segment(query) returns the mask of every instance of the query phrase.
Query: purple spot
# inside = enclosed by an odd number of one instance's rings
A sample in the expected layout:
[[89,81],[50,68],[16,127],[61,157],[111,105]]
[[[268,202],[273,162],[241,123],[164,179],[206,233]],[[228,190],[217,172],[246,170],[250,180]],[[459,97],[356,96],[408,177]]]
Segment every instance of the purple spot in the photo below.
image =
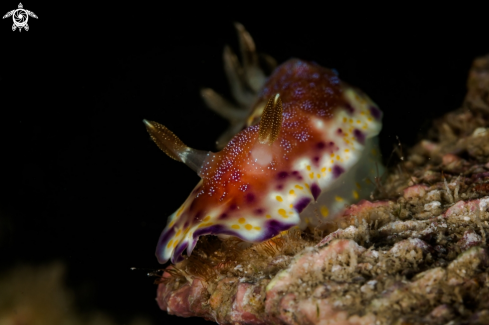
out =
[[195,240],[202,235],[213,234],[215,235],[220,234],[225,234],[230,235],[241,238],[237,232],[230,230],[223,225],[214,225],[209,227],[198,229],[198,230],[194,232],[193,236],[194,240]]
[[218,218],[220,220],[227,218],[228,215],[226,213],[222,213]]
[[317,163],[318,162],[320,158],[317,156],[315,157],[313,157],[313,161]]
[[260,208],[256,209],[254,211],[255,214],[260,215],[264,213],[264,210]]
[[306,206],[310,203],[311,199],[309,198],[304,197],[299,200],[294,207],[297,212],[300,213],[304,210]]
[[344,168],[338,165],[334,165],[336,166],[333,166],[332,171],[334,178],[337,178],[345,171]]
[[356,128],[353,132],[354,135],[357,140],[362,144],[364,144],[365,140],[365,134],[361,131],[357,129]]
[[313,185],[312,183],[310,190],[311,188],[311,193],[316,201],[319,196],[321,192],[321,190],[317,184],[315,182]]
[[298,175],[298,171],[294,171],[293,170],[292,175]]
[[278,184],[276,188],[278,189],[276,190],[282,190],[283,189],[283,185],[281,184],[279,186]]
[[354,111],[354,109],[348,102],[345,106],[345,108],[347,111],[349,115],[353,115]]
[[231,204],[229,208],[230,211],[236,210],[237,209],[237,205],[235,204]]
[[377,107],[371,106],[369,109],[372,116],[377,120],[381,119],[382,113]]
[[337,131],[337,132],[339,135],[343,134],[343,132],[341,128],[340,127]]
[[322,149],[326,146],[324,142],[318,142],[316,145],[317,149]]
[[246,196],[246,201],[249,203],[251,203],[255,201],[255,195],[252,193],[247,193]]
[[281,171],[283,172],[279,172],[277,175],[277,178],[281,179],[285,179],[288,175],[289,174],[285,171]]

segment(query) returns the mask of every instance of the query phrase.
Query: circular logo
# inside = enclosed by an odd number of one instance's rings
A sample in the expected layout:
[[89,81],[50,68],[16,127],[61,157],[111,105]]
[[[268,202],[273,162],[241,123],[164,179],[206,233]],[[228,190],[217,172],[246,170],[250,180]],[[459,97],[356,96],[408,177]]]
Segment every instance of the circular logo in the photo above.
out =
[[18,9],[14,11],[13,18],[14,24],[18,27],[24,27],[27,23],[28,19],[28,15],[26,11],[23,9]]

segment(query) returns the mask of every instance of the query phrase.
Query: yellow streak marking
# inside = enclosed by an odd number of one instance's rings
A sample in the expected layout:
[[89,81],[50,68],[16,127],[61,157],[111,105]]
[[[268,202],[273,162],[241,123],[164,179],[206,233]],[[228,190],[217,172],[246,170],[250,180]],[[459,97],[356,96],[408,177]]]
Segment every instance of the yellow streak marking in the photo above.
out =
[[244,218],[239,218],[238,222],[241,224],[245,223],[246,221],[246,219]]
[[290,190],[289,193],[291,195],[295,195],[295,191],[294,190]]
[[175,224],[175,220],[174,220],[170,222],[168,226],[169,227],[171,227]]
[[353,190],[353,197],[356,199],[360,198],[359,197],[359,195],[357,191],[355,190]]
[[342,202],[343,200],[343,198],[339,196],[335,196],[335,200],[338,202]]
[[311,170],[311,166],[309,165],[305,167],[308,169],[306,170],[310,171]]
[[184,210],[184,206],[182,206],[178,211],[176,216],[179,217],[183,211]]
[[293,204],[290,204],[289,207],[292,208],[293,208]]
[[321,172],[326,172],[326,167],[323,167],[321,170]]
[[237,229],[240,229],[240,226],[236,224],[235,224],[231,226],[231,228],[239,230]]
[[295,188],[302,190],[303,190],[303,187],[299,185],[295,185]]
[[248,230],[252,230],[253,226],[250,224],[246,224],[244,227]]
[[314,172],[311,172],[309,175],[312,180],[314,177]]
[[318,172],[317,177],[318,178],[322,177],[321,176]]
[[333,153],[331,153],[330,156],[333,157],[336,155]]
[[173,242],[173,240],[170,240],[170,241],[167,246],[167,248],[170,248]]
[[261,227],[255,226],[254,229],[257,230],[261,230]]
[[334,163],[334,159],[332,159],[331,161],[332,165]]
[[175,237],[177,237],[181,234],[182,230],[180,228],[180,231],[179,229],[175,235]]
[[330,168],[329,166],[328,171],[331,172],[332,170],[331,166]]
[[306,183],[304,184],[307,189],[310,189],[309,185]]
[[329,211],[327,207],[325,206],[321,206],[320,211],[320,212],[323,217],[327,217],[329,215]]
[[210,220],[211,216],[208,216],[204,218],[203,221],[207,221]]
[[267,214],[266,217],[268,219],[272,218],[271,217],[271,215]]
[[177,245],[178,243],[178,240],[175,240],[175,241],[173,244],[174,249]]
[[344,152],[349,152],[349,149],[345,149]]
[[361,124],[361,121],[359,119],[355,122],[357,122],[357,124]]
[[338,154],[336,157],[337,160],[340,160],[340,156]]
[[280,202],[284,201],[283,200],[281,196],[276,196],[276,200]]

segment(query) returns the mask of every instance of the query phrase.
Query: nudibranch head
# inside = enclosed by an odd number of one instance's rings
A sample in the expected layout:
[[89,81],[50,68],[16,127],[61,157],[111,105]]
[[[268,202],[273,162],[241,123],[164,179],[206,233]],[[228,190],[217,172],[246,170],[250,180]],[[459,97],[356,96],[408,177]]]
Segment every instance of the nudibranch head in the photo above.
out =
[[174,263],[181,261],[184,250],[190,255],[201,235],[234,236],[249,242],[263,242],[294,226],[306,227],[320,225],[340,212],[346,205],[370,194],[373,179],[381,170],[376,136],[380,132],[382,113],[374,103],[363,93],[341,81],[336,73],[313,63],[292,59],[278,67],[267,80],[257,65],[258,60],[252,39],[243,27],[237,24],[244,61],[242,68],[229,47],[224,52],[225,68],[237,106],[228,102],[210,89],[202,90],[202,96],[209,107],[230,120],[231,126],[221,139],[231,139],[223,149],[217,153],[200,151],[189,148],[164,126],[154,122],[145,121],[148,132],[161,149],[172,158],[185,163],[197,172],[201,179],[184,203],[169,217],[168,222],[159,239],[156,254],[160,264],[170,260]]
[[[340,211],[345,205],[371,192],[368,184],[376,173],[375,166],[378,159],[375,137],[381,129],[381,112],[367,96],[339,80],[337,74],[316,64],[294,59],[286,62],[276,69],[264,86],[250,119],[250,125],[240,132],[219,152],[206,154],[198,173],[202,178],[181,207],[169,217],[168,223],[159,240],[156,254],[159,262],[163,263],[170,259],[174,263],[180,261],[185,250],[190,255],[201,235],[231,235],[249,242],[259,242],[272,238],[281,232],[294,226],[317,225]],[[257,111],[263,112],[260,124],[254,124],[257,120]],[[268,124],[262,121],[266,114],[272,115]],[[268,130],[269,136],[262,136],[264,127]],[[273,129],[274,121],[278,121],[280,127]]]

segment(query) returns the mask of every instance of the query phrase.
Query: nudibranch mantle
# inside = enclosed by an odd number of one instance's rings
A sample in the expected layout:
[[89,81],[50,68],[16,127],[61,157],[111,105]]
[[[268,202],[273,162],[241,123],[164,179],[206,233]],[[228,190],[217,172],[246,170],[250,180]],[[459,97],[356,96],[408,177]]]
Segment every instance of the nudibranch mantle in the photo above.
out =
[[[380,132],[382,114],[378,107],[365,94],[341,81],[336,73],[313,63],[292,59],[279,66],[266,81],[248,121],[248,126],[240,132],[218,153],[209,153],[200,170],[201,180],[181,207],[171,215],[158,243],[156,254],[160,264],[170,260],[174,263],[181,261],[184,250],[190,255],[201,235],[232,235],[248,242],[263,242],[294,226],[306,227],[319,225],[340,212],[345,206],[369,195],[372,189],[374,178],[382,172],[376,135]],[[276,140],[272,144],[258,142],[259,126],[258,122],[266,101],[279,93],[283,107],[281,130]]]

